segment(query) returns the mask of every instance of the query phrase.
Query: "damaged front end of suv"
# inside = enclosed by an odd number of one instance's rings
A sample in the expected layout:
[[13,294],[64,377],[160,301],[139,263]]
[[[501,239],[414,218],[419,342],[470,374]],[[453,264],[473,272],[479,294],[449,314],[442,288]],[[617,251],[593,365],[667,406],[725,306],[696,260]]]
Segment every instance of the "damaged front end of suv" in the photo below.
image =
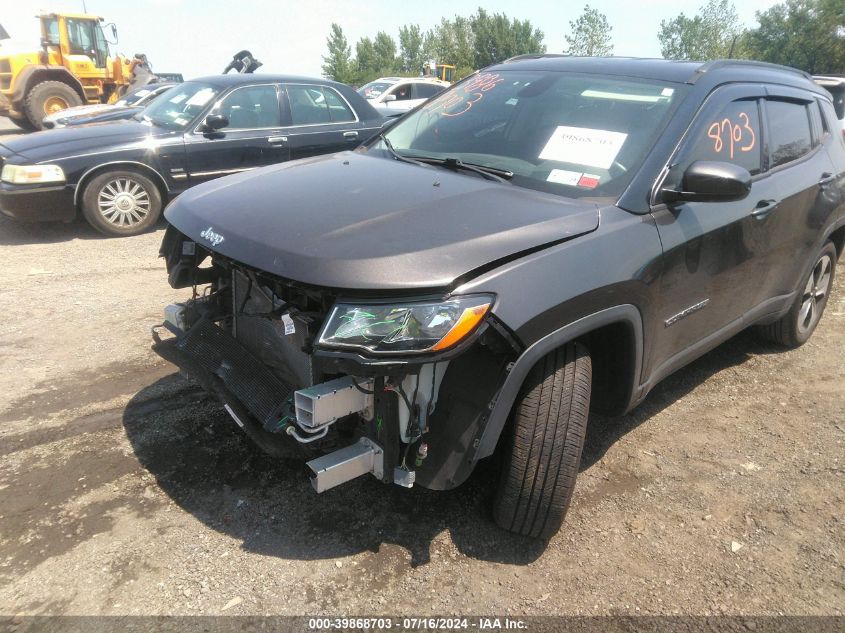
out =
[[[235,261],[191,239],[170,226],[160,252],[166,260],[170,283],[174,288],[195,288],[192,300],[167,307],[165,324],[154,331],[155,351],[184,370],[221,400],[227,412],[252,440],[271,455],[307,458],[315,491],[322,492],[368,472],[384,482],[409,487],[418,484],[431,489],[449,489],[462,483],[473,470],[480,434],[510,364],[521,350],[512,335],[490,314],[496,298],[491,294],[373,297],[299,283]],[[212,244],[223,237],[209,228],[203,237]]]

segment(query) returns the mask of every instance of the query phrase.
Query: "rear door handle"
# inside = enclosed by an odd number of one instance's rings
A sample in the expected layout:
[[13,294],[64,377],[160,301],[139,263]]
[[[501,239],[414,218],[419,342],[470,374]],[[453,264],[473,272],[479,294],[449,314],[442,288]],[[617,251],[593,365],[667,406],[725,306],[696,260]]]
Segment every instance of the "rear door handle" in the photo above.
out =
[[757,204],[751,215],[757,218],[763,218],[767,216],[779,203],[775,200],[760,200]]
[[350,139],[354,139],[358,137],[358,132],[356,131],[347,131],[343,133],[344,138]]
[[287,136],[271,136],[267,138],[267,139],[269,143],[285,143],[289,140]]
[[834,182],[837,178],[836,174],[823,173],[818,183],[822,188]]

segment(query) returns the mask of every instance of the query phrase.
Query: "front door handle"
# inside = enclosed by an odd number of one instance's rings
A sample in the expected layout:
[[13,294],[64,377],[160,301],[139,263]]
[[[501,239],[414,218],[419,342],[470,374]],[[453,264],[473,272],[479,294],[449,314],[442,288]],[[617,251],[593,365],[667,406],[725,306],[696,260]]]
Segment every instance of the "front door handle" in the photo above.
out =
[[778,201],[774,200],[760,200],[757,204],[751,215],[756,218],[764,218],[778,205]]
[[838,177],[834,174],[825,172],[822,175],[818,183],[820,187],[825,187],[830,184],[834,182]]
[[347,131],[343,133],[344,138],[349,139],[355,139],[359,136],[357,131]]
[[269,143],[285,143],[289,140],[287,136],[271,136],[267,138],[267,139]]

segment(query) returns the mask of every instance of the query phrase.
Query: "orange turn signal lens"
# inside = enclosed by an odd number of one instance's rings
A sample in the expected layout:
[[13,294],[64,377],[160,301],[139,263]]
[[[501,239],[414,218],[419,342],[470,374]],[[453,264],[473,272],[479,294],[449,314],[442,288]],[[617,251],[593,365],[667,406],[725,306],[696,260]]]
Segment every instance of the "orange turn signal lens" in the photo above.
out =
[[477,306],[466,308],[461,315],[453,327],[448,331],[446,335],[431,348],[431,351],[440,351],[453,346],[470,334],[481,321],[489,310],[491,303],[486,303]]

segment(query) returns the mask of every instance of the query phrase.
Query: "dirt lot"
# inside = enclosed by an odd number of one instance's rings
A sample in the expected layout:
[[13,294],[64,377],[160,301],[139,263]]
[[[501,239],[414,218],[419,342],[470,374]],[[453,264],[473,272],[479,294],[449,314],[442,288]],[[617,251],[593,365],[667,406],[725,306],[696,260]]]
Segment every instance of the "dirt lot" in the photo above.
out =
[[638,411],[622,419],[592,419],[576,496],[563,531],[545,547],[500,532],[489,520],[493,469],[482,467],[464,487],[448,494],[386,487],[367,477],[320,496],[313,494],[301,464],[276,462],[254,450],[218,406],[149,351],[149,330],[166,304],[185,295],[170,289],[156,252],[162,231],[130,239],[102,239],[83,224],[28,226],[0,223],[0,304],[3,314],[0,350],[0,613],[55,614],[486,614],[845,614],[845,354],[845,277],[841,277],[816,336],[800,350],[785,353],[743,334],[661,384]]

